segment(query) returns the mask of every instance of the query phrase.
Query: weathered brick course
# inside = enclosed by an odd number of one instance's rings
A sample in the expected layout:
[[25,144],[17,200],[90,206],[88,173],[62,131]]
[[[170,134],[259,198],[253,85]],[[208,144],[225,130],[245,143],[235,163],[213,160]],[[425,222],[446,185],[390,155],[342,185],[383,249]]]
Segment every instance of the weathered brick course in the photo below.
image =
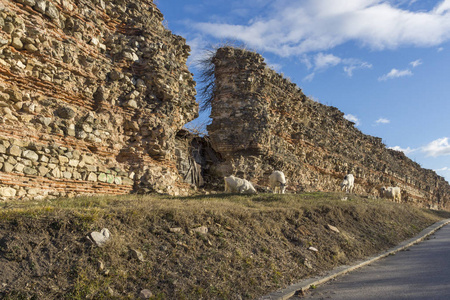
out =
[[[174,151],[175,135],[182,126],[197,116],[198,106],[195,100],[195,83],[185,64],[190,50],[183,38],[173,34],[162,25],[163,16],[152,1],[130,0],[126,2],[119,0],[108,1],[96,0],[65,1],[48,0],[24,1],[0,0],[0,162],[1,166],[0,187],[16,189],[16,194],[7,189],[1,197],[32,198],[50,195],[54,196],[84,194],[125,193],[142,188],[174,194],[187,193],[186,187],[174,166],[176,159]],[[148,171],[159,169],[161,173]]]

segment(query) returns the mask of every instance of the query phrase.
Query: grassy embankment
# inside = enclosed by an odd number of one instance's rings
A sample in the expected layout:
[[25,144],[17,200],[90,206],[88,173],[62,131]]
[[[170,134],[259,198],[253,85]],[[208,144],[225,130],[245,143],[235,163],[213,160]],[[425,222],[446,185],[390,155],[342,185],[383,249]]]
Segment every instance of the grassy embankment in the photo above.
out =
[[[0,204],[0,297],[7,299],[135,299],[142,289],[151,289],[154,299],[253,299],[310,276],[317,275],[338,265],[346,264],[389,248],[410,237],[448,214],[414,208],[382,200],[374,200],[353,196],[347,201],[341,201],[342,193],[306,193],[299,195],[277,195],[267,194],[248,196],[222,194],[179,198],[158,195],[107,197],[85,197],[37,202],[8,202]],[[103,248],[95,246],[86,239],[87,234],[108,227],[112,237]],[[209,231],[205,234],[194,230],[204,225]],[[327,225],[336,226],[340,232],[331,231]],[[143,261],[137,258],[135,250],[143,254]],[[312,245],[318,252],[308,250]]]

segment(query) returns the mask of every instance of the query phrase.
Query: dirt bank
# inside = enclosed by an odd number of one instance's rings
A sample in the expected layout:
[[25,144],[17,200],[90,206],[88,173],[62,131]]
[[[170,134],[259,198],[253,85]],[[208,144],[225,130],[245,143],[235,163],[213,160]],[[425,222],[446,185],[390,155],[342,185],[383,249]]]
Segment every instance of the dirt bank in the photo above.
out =
[[[374,200],[352,196],[346,201],[341,201],[343,194],[323,193],[310,193],[299,195],[276,195],[266,194],[253,196],[217,195],[176,198],[165,196],[134,196],[63,199],[40,202],[12,202],[0,204],[0,297],[7,299],[136,299],[143,288],[151,290],[153,299],[252,299],[305,278],[384,250],[416,234],[424,228],[444,217],[450,217],[447,213],[422,210],[381,200]],[[98,247],[85,237],[92,232],[108,228],[112,235],[103,247]]]

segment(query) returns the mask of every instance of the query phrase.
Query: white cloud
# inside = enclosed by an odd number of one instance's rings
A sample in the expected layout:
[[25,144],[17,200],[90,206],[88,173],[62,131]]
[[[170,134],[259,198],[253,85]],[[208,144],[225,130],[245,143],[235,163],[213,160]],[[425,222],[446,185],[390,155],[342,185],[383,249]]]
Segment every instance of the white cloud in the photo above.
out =
[[411,149],[410,147],[404,148],[399,147],[401,146],[393,146],[395,147],[391,147],[388,149],[392,149],[394,150],[403,152],[406,156],[407,155],[416,151],[418,150],[416,149]]
[[447,137],[443,137],[445,138],[440,138],[433,141],[427,145],[423,147],[422,146],[422,151],[427,155],[425,156],[430,156],[434,157],[450,155],[450,149],[449,138]]
[[309,82],[313,80],[315,76],[315,72],[309,74],[303,78],[304,81],[308,81]]
[[440,52],[444,50],[444,48],[443,47],[439,47],[437,50],[437,52]]
[[348,60],[344,60],[344,61],[347,65],[343,68],[345,73],[350,77],[354,76],[353,75],[353,71],[357,69],[363,69],[368,68],[368,69],[372,68],[372,64],[362,61],[350,59],[346,59]]
[[421,59],[417,59],[419,60],[416,60],[412,62],[410,62],[410,65],[414,68],[422,64],[422,60]]
[[435,13],[438,14],[445,14],[449,12],[450,12],[450,2],[449,0],[445,0],[439,4],[434,10]]
[[190,55],[188,59],[188,65],[194,64],[192,65],[196,66],[201,61],[205,58],[205,55],[209,55],[204,50],[212,47],[204,40],[200,37],[198,36],[194,38],[187,41],[187,44],[191,47],[191,51]]
[[437,172],[442,171],[450,171],[450,168],[448,167],[444,167],[442,168],[434,170]]
[[314,59],[316,69],[324,69],[330,67],[335,66],[341,63],[342,59],[338,57],[331,54],[326,54],[320,53],[316,55]]
[[409,69],[401,70],[400,70],[393,68],[390,72],[386,74],[379,77],[378,80],[381,81],[387,81],[385,80],[396,78],[408,76],[412,76],[413,74]]
[[370,63],[362,61],[358,59],[350,58],[341,58],[332,54],[318,53],[313,56],[303,55],[301,61],[309,69],[314,68],[314,72],[305,77],[305,80],[311,81],[315,77],[316,72],[320,72],[335,66],[342,65],[343,69],[347,76],[352,77],[353,71],[357,69],[372,68],[372,66]]
[[413,46],[424,47],[437,46],[450,40],[450,0],[445,0],[428,11],[416,11],[401,8],[384,0],[287,0],[273,0],[271,8],[271,13],[264,16],[255,16],[246,24],[239,24],[207,22],[194,24],[195,28],[205,34],[210,35],[218,39],[235,39],[243,42],[259,51],[267,51],[282,56],[300,55],[304,53],[326,51],[344,43],[352,41],[373,49],[393,49],[403,46]]
[[389,124],[390,122],[390,120],[385,118],[380,118],[374,122],[377,124]]
[[361,125],[360,124],[360,120],[355,116],[351,114],[345,114],[343,117],[349,121],[353,122],[357,126]]
[[309,56],[305,55],[303,55],[300,60],[307,68],[308,70],[312,68],[313,68],[313,63],[311,62],[311,58]]

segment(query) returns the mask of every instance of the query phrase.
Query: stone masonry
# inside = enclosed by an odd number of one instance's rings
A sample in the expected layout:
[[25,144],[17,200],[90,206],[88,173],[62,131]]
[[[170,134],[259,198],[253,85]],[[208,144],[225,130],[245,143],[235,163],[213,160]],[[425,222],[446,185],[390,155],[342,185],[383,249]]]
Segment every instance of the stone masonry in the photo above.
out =
[[176,135],[183,125],[198,116],[198,106],[195,100],[195,83],[185,64],[190,50],[182,37],[174,35],[162,25],[163,16],[151,0],[16,0],[0,0],[0,199],[19,198],[42,198],[48,196],[71,196],[83,194],[122,194],[142,189],[176,195],[188,193],[189,185],[185,184],[176,167],[175,142]]
[[402,201],[420,206],[436,208],[450,208],[450,185],[433,171],[424,169],[400,152],[386,148],[381,139],[363,134],[349,121],[343,118],[343,113],[336,108],[317,103],[305,96],[299,87],[267,67],[262,57],[258,54],[240,49],[225,47],[218,50],[213,58],[216,89],[211,108],[212,124],[207,127],[213,148],[226,160],[215,167],[219,176],[235,174],[262,186],[268,186],[268,176],[275,169],[284,171],[288,179],[288,191],[338,191],[341,180],[348,173],[353,173],[356,181],[355,193],[377,197],[380,186],[399,186],[403,190]]

